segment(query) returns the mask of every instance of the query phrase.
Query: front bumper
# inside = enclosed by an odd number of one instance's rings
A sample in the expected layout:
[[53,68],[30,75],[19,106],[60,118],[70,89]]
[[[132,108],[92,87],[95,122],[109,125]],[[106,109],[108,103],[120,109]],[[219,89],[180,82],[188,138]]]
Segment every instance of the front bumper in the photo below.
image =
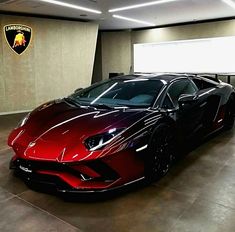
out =
[[[144,180],[144,176],[131,181],[124,183],[115,171],[100,161],[92,162],[93,171],[98,174],[97,176],[92,178],[85,174],[80,172],[79,170],[74,170],[70,165],[54,162],[45,162],[32,161],[13,157],[10,163],[9,168],[14,170],[17,176],[19,176],[28,186],[41,191],[50,192],[79,194],[98,193],[112,192],[119,189],[133,184],[140,181]],[[87,179],[83,179],[85,175]]]

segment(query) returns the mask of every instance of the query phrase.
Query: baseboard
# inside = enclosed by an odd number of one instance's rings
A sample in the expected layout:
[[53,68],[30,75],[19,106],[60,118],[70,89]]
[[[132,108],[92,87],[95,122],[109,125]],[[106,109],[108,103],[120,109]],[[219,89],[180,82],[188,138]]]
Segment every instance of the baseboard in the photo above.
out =
[[33,110],[20,110],[22,111],[18,111],[4,112],[0,112],[0,116],[7,115],[16,114],[23,113],[27,113]]

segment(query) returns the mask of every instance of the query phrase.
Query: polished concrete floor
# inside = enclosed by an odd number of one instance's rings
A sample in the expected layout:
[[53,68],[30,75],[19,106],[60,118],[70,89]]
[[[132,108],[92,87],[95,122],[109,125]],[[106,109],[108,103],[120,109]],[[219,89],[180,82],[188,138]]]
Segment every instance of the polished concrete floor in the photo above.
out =
[[115,232],[124,232],[128,231],[135,232],[161,232],[235,232],[235,131],[223,132],[211,140],[203,144],[174,166],[168,175],[161,180],[149,186],[143,187],[109,199],[89,202],[76,201],[69,202],[55,196],[30,190],[22,181],[12,175],[8,168],[8,164],[13,152],[6,146],[6,140],[9,132],[17,123],[22,116],[21,114],[12,116],[0,116],[0,232],[11,231],[47,231],[52,232],[56,231]]

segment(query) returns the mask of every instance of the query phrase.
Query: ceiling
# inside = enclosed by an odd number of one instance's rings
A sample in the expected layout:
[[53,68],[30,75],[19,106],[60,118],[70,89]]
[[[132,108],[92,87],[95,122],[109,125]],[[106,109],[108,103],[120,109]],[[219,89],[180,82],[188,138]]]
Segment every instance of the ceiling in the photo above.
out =
[[143,7],[110,13],[109,9],[124,7],[153,1],[154,0],[149,0],[145,1],[141,0],[61,0],[59,1],[85,7],[103,12],[100,14],[93,13],[52,4],[39,0],[0,0],[0,11],[23,13],[32,14],[71,18],[98,22],[101,30],[112,30],[125,29],[142,28],[147,26],[136,22],[132,22],[112,17],[114,14],[125,17],[149,22],[156,26],[197,21],[231,17],[235,17],[235,8],[234,8],[224,2],[229,1],[235,4],[235,0],[174,0],[163,2],[165,0],[158,0],[164,3]]

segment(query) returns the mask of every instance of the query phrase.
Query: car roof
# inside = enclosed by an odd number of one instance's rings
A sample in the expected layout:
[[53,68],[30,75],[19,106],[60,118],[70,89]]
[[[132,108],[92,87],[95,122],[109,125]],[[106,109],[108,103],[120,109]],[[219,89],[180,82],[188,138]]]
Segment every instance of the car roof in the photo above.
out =
[[141,79],[158,80],[163,80],[167,82],[170,82],[176,79],[181,78],[193,77],[193,75],[187,74],[169,73],[143,73],[139,74],[133,74],[120,76],[112,78],[112,79],[121,80],[136,80]]

